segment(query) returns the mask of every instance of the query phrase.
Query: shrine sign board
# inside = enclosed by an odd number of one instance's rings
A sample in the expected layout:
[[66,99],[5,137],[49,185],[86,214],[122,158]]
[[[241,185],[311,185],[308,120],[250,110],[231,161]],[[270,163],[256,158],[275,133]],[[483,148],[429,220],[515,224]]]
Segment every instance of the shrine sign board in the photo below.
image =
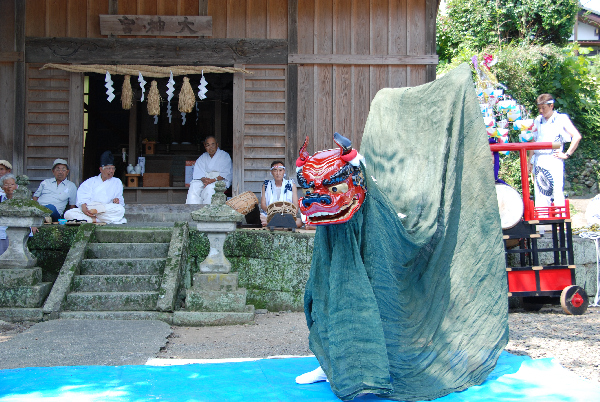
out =
[[117,36],[128,35],[141,36],[145,35],[152,36],[212,36],[212,16],[167,16],[145,15],[99,15],[100,23],[101,35],[113,35]]

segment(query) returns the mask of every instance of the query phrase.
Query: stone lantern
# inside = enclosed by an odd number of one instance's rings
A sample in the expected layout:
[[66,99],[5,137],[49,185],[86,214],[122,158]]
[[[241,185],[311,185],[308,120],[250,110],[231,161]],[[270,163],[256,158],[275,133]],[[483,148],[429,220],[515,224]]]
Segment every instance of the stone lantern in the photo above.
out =
[[17,180],[18,188],[12,198],[0,204],[0,226],[5,226],[9,245],[7,249],[0,257],[0,307],[16,307],[29,308],[40,307],[50,290],[52,284],[41,282],[42,273],[41,268],[37,267],[37,259],[32,255],[27,247],[31,227],[41,226],[46,216],[50,216],[51,211],[31,199],[31,193],[27,188],[28,180],[27,176],[18,176]]
[[238,272],[230,273],[231,265],[225,256],[223,250],[223,246],[228,233],[235,231],[237,222],[242,222],[244,216],[225,204],[226,198],[224,194],[225,186],[222,181],[217,181],[215,187],[215,194],[212,198],[211,205],[192,212],[192,218],[197,222],[197,227],[199,231],[206,233],[210,243],[210,250],[206,259],[199,264],[199,272],[193,276],[193,285],[186,293],[186,305],[189,317],[197,322],[201,322],[237,324],[253,321],[254,311],[253,306],[246,306],[246,289],[238,287]]

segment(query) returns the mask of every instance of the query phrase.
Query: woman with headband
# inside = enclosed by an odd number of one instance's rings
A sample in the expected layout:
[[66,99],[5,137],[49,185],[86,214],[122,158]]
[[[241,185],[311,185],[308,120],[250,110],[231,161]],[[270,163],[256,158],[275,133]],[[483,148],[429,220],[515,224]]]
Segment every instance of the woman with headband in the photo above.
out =
[[[261,207],[262,211],[267,211],[269,204],[279,201],[286,201],[292,203],[297,207],[298,205],[298,198],[296,184],[290,179],[285,179],[285,167],[282,161],[273,161],[270,168],[273,179],[264,181],[261,194]],[[267,215],[263,212],[261,215],[261,224],[266,227],[267,224]],[[300,227],[302,224],[301,220],[297,217],[296,222],[297,227]]]
[[[554,100],[551,94],[543,94],[537,97],[538,110],[540,115],[535,119],[533,133],[535,142],[561,142],[561,147],[555,150],[551,149],[528,151],[529,161],[528,167],[530,172],[534,173],[535,206],[540,207],[550,206],[553,201],[555,206],[565,206],[563,189],[564,175],[564,160],[569,159],[577,148],[582,137],[567,115],[554,111]],[[570,142],[568,149],[564,151],[565,142]]]

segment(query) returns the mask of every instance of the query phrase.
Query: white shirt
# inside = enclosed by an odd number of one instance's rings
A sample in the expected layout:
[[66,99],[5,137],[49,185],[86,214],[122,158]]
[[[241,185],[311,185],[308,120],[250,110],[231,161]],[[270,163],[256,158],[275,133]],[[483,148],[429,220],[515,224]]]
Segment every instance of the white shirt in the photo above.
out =
[[33,196],[38,198],[38,203],[41,205],[54,205],[61,216],[62,215],[67,205],[76,205],[76,199],[77,189],[74,183],[66,179],[57,185],[57,181],[55,177],[42,181]]
[[[228,153],[218,148],[212,159],[207,151],[197,159],[193,171],[193,180],[199,180],[205,177],[210,178],[215,178],[219,176],[223,177],[227,188],[230,187],[232,179],[232,161]],[[216,173],[212,175],[209,173]]]
[[[533,134],[535,142],[560,142],[561,146],[560,151],[562,152],[563,148],[562,144],[571,141],[572,137],[567,131],[567,129],[572,132],[576,130],[568,116],[554,111],[553,115],[547,120],[540,114],[534,121],[534,127]],[[533,152],[537,155],[549,155],[556,151],[552,149],[545,149],[543,150],[536,150]]]
[[77,207],[81,207],[82,204],[88,204],[92,202],[99,202],[105,204],[112,203],[113,198],[119,198],[119,205],[124,205],[123,192],[123,185],[120,179],[113,177],[103,182],[100,173],[99,175],[88,179],[82,183],[77,192]]
[[281,201],[293,202],[293,191],[296,191],[296,186],[292,180],[283,179],[282,187],[280,187],[278,193],[274,180],[265,180],[264,184],[265,190],[265,201],[267,206],[274,202]]

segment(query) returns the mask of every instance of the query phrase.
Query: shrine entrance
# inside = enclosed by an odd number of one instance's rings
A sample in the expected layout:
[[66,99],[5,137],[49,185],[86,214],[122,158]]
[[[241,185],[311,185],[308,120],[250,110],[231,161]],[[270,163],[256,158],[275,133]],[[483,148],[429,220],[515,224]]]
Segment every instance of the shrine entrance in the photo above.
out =
[[[130,110],[123,109],[121,102],[121,93],[124,79],[123,75],[112,75],[115,98],[108,103],[104,75],[95,73],[86,73],[84,80],[84,143],[83,180],[98,174],[98,160],[103,151],[110,150],[115,155],[116,176],[122,180],[125,186],[124,195],[127,204],[136,204],[184,203],[187,192],[185,173],[187,164],[195,160],[204,152],[203,139],[210,135],[214,136],[222,149],[233,157],[233,73],[204,73],[208,91],[204,100],[196,100],[195,110],[184,115],[178,110],[179,95],[183,77],[176,77],[174,95],[170,102],[171,116],[169,120],[167,86],[168,78],[156,78],[160,96],[160,115],[156,118],[148,114],[148,94],[153,78],[148,78],[143,102],[141,102],[142,92],[136,77],[130,78],[134,101]],[[127,164],[136,165],[140,156],[145,157],[145,173],[136,183],[127,181],[132,178],[127,176]],[[202,75],[188,75],[193,90],[196,94]]]

